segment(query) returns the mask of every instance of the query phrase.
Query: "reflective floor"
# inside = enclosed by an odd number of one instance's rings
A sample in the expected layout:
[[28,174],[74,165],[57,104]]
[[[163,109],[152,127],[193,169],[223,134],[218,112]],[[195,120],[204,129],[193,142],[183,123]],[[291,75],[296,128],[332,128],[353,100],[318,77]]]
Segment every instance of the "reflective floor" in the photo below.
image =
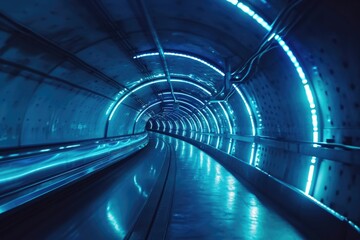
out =
[[128,234],[147,200],[167,155],[165,142],[157,139],[150,141],[147,147],[137,154],[122,162],[114,165],[102,173],[97,174],[60,192],[51,194],[43,199],[24,207],[10,216],[0,216],[0,239],[118,239],[122,239]]
[[54,193],[34,203],[21,208],[10,216],[0,216],[0,239],[121,239],[128,236],[154,187],[165,160],[169,156],[166,142],[170,144],[175,150],[177,168],[174,197],[170,222],[168,226],[167,239],[303,239],[302,235],[267,204],[265,204],[232,176],[228,171],[206,154],[195,147],[178,139],[155,134],[154,138],[145,149],[123,162],[113,165],[108,169],[72,186],[62,192]]
[[208,155],[191,145],[183,141],[168,137],[163,137],[175,147],[177,160],[177,174],[172,217],[168,232],[168,239],[305,239],[297,230],[273,210],[266,206],[252,193],[240,183],[224,168]]

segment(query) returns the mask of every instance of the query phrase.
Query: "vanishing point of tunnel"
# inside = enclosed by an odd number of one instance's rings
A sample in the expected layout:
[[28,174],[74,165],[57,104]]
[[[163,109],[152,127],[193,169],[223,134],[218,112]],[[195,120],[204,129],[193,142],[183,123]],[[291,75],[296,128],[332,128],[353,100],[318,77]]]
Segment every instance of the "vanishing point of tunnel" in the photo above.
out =
[[360,239],[360,3],[355,0],[52,0],[0,0],[0,239],[221,239],[269,240],[292,239]]

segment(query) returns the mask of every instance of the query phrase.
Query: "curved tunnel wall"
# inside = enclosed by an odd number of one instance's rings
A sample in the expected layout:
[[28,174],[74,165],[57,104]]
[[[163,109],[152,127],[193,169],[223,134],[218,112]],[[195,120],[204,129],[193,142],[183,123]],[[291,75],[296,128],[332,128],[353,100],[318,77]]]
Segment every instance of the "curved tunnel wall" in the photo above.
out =
[[[172,81],[179,100],[184,101],[177,113],[165,113],[166,104],[159,104],[149,109],[134,122],[146,107],[159,101],[167,102],[171,112],[171,96],[157,54],[140,55],[153,52],[154,46],[146,41],[148,35],[142,33],[144,27],[130,13],[134,6],[121,2],[103,1],[106,12],[115,21],[122,22],[129,41],[136,45],[136,52],[125,52],[97,14],[94,18],[94,7],[75,2],[66,10],[61,1],[55,1],[50,5],[45,1],[37,4],[28,1],[22,2],[24,11],[16,8],[17,2],[2,4],[1,9],[0,94],[2,103],[0,107],[0,147],[4,149],[126,135],[144,131],[147,123],[148,128],[175,133],[197,139],[236,156],[281,180],[309,193],[324,204],[359,223],[360,213],[353,210],[360,197],[355,189],[359,187],[358,161],[346,161],[347,156],[356,160],[359,152],[347,154],[340,149],[320,155],[313,145],[314,138],[314,120],[302,77],[305,73],[315,102],[320,141],[358,149],[360,142],[359,90],[358,86],[359,74],[357,67],[359,61],[353,53],[358,47],[359,37],[352,34],[359,27],[351,5],[326,3],[326,9],[317,4],[284,39],[302,67],[304,73],[299,72],[283,44],[262,57],[257,71],[250,80],[238,86],[243,96],[235,91],[227,103],[213,103],[203,109],[202,103],[183,94],[187,94],[206,103],[210,98],[206,91],[215,97],[223,84],[225,64],[222,56],[232,56],[235,67],[255,51],[268,32],[265,22],[271,22],[280,8],[253,3],[252,8],[260,14],[256,19],[250,9],[246,8],[237,1],[222,1],[205,4],[191,1],[179,1],[173,4],[162,1],[149,1],[148,6],[167,52],[167,59],[172,79],[179,79],[184,82]],[[149,82],[158,80],[162,82],[147,86],[133,93],[122,102],[127,93]],[[310,189],[306,189],[311,165],[313,167],[314,181]],[[311,149],[305,153],[291,150],[291,142],[297,147]],[[195,29],[180,30],[181,26],[191,20]],[[135,68],[139,65],[152,70],[147,75]],[[261,139],[266,137],[281,143],[273,144]],[[173,23],[177,38],[169,33]],[[206,90],[199,90],[195,83]],[[164,22],[162,17],[170,19]],[[185,20],[176,22],[176,18]]]

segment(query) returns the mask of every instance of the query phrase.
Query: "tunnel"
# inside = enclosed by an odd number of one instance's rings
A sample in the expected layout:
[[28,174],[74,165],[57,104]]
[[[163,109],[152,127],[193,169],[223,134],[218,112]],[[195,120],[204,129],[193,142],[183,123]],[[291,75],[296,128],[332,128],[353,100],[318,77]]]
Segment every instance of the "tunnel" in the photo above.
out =
[[360,8],[356,0],[333,1],[328,0],[114,0],[15,0],[0,2],[0,239],[360,239]]

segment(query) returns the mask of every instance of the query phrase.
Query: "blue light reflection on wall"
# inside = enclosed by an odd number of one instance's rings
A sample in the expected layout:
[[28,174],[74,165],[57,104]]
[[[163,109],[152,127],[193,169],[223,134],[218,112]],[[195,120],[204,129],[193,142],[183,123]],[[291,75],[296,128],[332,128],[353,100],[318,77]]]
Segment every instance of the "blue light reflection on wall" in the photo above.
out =
[[[201,63],[209,67],[218,73],[222,76],[225,76],[225,74],[220,70],[216,67],[209,63],[199,58],[189,55],[181,53],[173,52],[164,52],[165,55],[172,56],[180,57],[190,59]],[[149,53],[145,53],[137,55],[133,57],[134,59],[146,57],[153,56],[157,56],[160,54],[157,52],[153,52]]]
[[[124,95],[117,103],[112,110],[108,119],[110,122],[113,117],[116,111],[121,104],[133,93],[145,87],[149,86],[153,84],[163,83],[167,83],[167,79],[158,79],[160,80],[155,80],[148,82],[145,83],[133,89]],[[200,85],[196,83],[193,83],[193,82],[180,79],[171,79],[171,82],[178,83],[182,83],[186,84],[191,85],[201,90],[205,93],[210,96],[212,96],[211,92],[206,89]]]
[[[310,107],[312,119],[313,133],[313,142],[319,142],[318,124],[318,120],[316,108],[312,92],[309,84],[303,69],[295,56],[289,47],[282,38],[278,35],[274,33],[269,37],[268,41],[275,39],[282,48],[287,55],[289,59],[293,64],[302,82],[307,98]],[[260,25],[269,32],[271,30],[271,26],[262,18],[257,14],[248,6],[240,1],[234,0],[225,0],[236,6],[242,11],[251,17]],[[312,178],[314,170],[315,165],[311,162],[309,169],[307,182],[305,192],[308,195],[311,188],[312,182]]]
[[[75,164],[78,162],[84,161],[84,159],[91,158],[119,149],[125,146],[128,142],[120,141],[115,142],[117,143],[112,143],[100,144],[94,148],[86,151],[80,151],[64,152],[58,153],[46,158],[42,157],[33,158],[31,163],[22,161],[13,162],[13,163],[1,166],[0,177],[0,184],[11,181],[26,177],[46,170],[56,168],[63,165],[71,164]],[[64,147],[65,149],[74,148],[81,145],[71,145]],[[134,141],[135,142],[139,142],[143,140],[147,136],[144,136]]]
[[233,134],[233,130],[232,126],[228,113],[223,106],[221,102],[218,102],[218,103],[223,111],[226,119],[228,123],[229,134]]
[[240,89],[234,84],[233,85],[233,86],[241,98],[247,110],[251,124],[252,130],[252,136],[255,136],[256,134],[255,125],[253,117],[251,110],[251,109],[244,96]]
[[[189,94],[178,92],[174,92],[175,95],[178,95],[188,97],[196,101],[202,105],[205,106],[205,110],[208,112],[209,112],[213,119],[216,127],[216,131],[219,135],[220,131],[220,130],[218,122],[216,118],[210,108],[206,106],[204,102],[197,98]],[[167,94],[171,94],[171,92],[164,92],[162,93],[158,94],[160,95]],[[209,125],[209,123],[207,123],[208,127]],[[209,126],[209,131],[210,131],[210,127]]]

